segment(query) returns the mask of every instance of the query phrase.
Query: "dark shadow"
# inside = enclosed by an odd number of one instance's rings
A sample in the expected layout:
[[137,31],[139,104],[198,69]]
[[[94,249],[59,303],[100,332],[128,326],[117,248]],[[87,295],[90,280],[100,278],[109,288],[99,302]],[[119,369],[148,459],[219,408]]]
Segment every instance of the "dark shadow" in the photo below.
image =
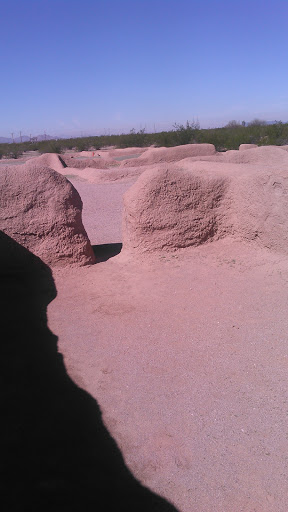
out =
[[93,245],[92,248],[96,259],[96,263],[107,261],[109,259],[117,255],[121,252],[122,247],[122,243],[110,243],[112,244]]
[[46,307],[57,295],[50,268],[38,258],[0,231],[0,304],[2,317],[1,324],[1,386],[0,489],[1,511],[57,512],[114,511],[136,512],[177,511],[173,506],[141,485],[129,471],[115,442],[103,425],[98,404],[88,393],[78,387],[67,374],[62,356],[57,350],[57,337],[47,328]]
[[59,155],[58,154],[59,159],[65,169],[67,166],[67,165],[63,158]]

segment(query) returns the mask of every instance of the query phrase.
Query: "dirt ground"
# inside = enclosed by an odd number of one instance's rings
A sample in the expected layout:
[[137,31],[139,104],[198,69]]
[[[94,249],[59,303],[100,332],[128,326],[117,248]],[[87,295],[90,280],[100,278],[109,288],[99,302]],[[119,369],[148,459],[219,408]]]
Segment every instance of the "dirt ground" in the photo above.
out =
[[[116,441],[132,473],[145,485],[174,504],[179,512],[286,512],[288,491],[288,456],[287,445],[288,380],[287,309],[288,264],[286,256],[227,238],[198,247],[136,259],[123,252],[107,260],[88,267],[52,270],[58,294],[49,306],[48,319],[50,329],[59,339],[59,351],[63,353],[66,367],[72,379],[96,399],[101,409],[106,426]],[[80,193],[84,204],[83,221],[93,245],[121,243],[122,196],[130,183],[94,184],[70,180]],[[110,245],[110,254],[116,245]]]

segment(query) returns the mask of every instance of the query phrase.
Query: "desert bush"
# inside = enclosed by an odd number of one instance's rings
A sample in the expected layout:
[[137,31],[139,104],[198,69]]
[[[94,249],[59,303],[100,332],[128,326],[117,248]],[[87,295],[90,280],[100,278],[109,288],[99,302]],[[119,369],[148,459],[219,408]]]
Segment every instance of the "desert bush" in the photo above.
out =
[[93,149],[98,150],[107,146],[113,146],[121,148],[132,147],[147,147],[153,145],[164,147],[168,147],[192,143],[213,143],[217,151],[224,151],[230,149],[238,149],[240,144],[253,143],[259,145],[283,145],[288,143],[288,123],[283,123],[280,121],[276,121],[272,124],[268,124],[264,121],[255,119],[249,123],[232,121],[222,128],[204,129],[200,129],[199,123],[186,121],[186,125],[175,123],[172,130],[155,133],[146,133],[145,129],[139,130],[132,129],[130,133],[118,135],[113,134],[78,138],[51,140],[10,144],[6,143],[0,144],[0,151],[3,156],[7,156],[11,158],[18,158],[23,152],[31,150],[38,150],[42,153],[49,152],[61,153],[67,149],[75,149],[82,151]]
[[174,131],[172,136],[171,137],[171,132],[161,132],[154,134],[154,136],[152,142],[156,147],[170,147],[174,145],[175,145],[175,141],[173,137],[174,135]]
[[7,151],[5,155],[6,156],[9,158],[17,159],[18,158],[23,154],[23,149],[22,145],[15,143],[11,143],[13,144],[9,144],[9,150],[7,147]]
[[62,144],[55,141],[51,141],[44,146],[45,152],[46,153],[58,153],[58,154],[62,153],[63,149],[63,148]]
[[80,152],[83,151],[88,151],[90,147],[90,142],[88,138],[79,138],[78,140],[77,138],[76,150]]
[[189,122],[187,119],[186,125],[174,123],[173,127],[174,129],[174,133],[176,145],[183,145],[192,143],[197,141],[197,138],[199,130],[200,130],[200,126],[199,122]]
[[241,124],[237,121],[236,120],[232,120],[230,121],[226,124],[224,128],[232,129],[236,129],[243,126],[243,124]]
[[[145,129],[140,129],[137,133],[135,128],[131,129],[129,134],[121,134],[118,139],[118,140],[115,141],[117,146],[122,148],[129,147],[146,147],[150,145],[151,145],[149,134],[147,134]],[[113,136],[116,137],[118,136]]]
[[266,126],[267,124],[268,123],[264,120],[261,120],[257,118],[254,119],[248,123],[248,126]]

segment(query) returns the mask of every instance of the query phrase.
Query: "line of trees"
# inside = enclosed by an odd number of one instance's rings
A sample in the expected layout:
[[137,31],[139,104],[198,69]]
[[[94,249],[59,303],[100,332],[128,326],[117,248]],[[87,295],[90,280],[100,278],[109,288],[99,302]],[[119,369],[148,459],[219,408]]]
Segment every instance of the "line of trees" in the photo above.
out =
[[67,150],[85,151],[93,148],[96,150],[108,146],[116,146],[117,148],[136,147],[147,147],[153,145],[160,147],[168,147],[192,143],[210,143],[215,145],[217,151],[224,151],[232,149],[238,149],[240,144],[245,144],[250,143],[259,145],[283,145],[288,144],[288,123],[283,123],[280,121],[276,121],[272,124],[268,124],[264,121],[256,119],[248,124],[244,122],[240,123],[231,120],[225,127],[209,129],[201,129],[199,123],[191,122],[187,121],[185,125],[175,123],[172,130],[155,133],[146,133],[145,129],[138,131],[132,129],[129,134],[113,135],[108,135],[44,141],[34,142],[28,142],[9,144],[0,144],[0,158],[3,156],[11,158],[17,158],[27,151],[37,150],[41,153],[61,153]]

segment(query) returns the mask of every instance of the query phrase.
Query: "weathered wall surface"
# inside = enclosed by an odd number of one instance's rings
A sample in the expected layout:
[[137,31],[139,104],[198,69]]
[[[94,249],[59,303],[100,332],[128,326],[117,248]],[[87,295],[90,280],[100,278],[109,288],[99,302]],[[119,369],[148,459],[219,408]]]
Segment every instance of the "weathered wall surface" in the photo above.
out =
[[77,191],[67,179],[52,169],[31,163],[13,167],[8,167],[1,169],[0,180],[0,198],[1,203],[0,220],[0,229],[12,238],[38,256],[47,264],[64,266],[72,264],[81,265],[89,264],[94,262],[94,256],[92,248],[82,222],[81,214],[82,210],[82,201]]

